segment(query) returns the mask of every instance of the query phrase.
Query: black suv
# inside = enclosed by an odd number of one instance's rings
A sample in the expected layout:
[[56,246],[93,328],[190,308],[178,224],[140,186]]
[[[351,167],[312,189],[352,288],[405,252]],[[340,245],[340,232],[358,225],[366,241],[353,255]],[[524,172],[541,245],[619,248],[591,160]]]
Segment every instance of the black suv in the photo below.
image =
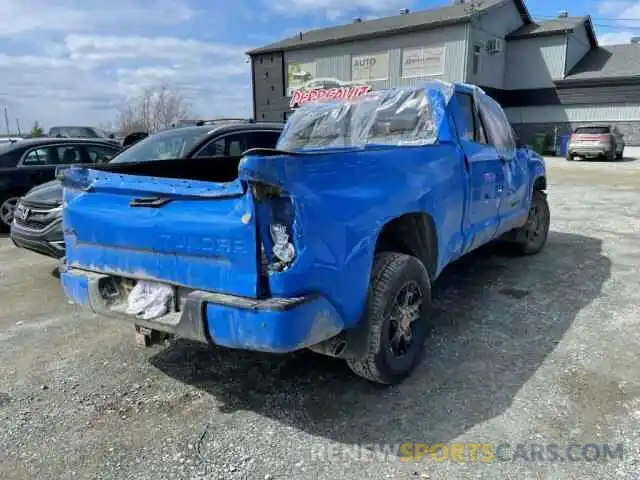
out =
[[[241,156],[243,152],[251,148],[274,148],[278,140],[284,124],[235,120],[202,121],[200,125],[192,126],[174,127],[144,138],[122,151],[109,162],[114,164],[146,162],[180,158],[215,162],[216,157],[226,157]],[[62,229],[62,189],[58,181],[54,180],[33,189],[21,199],[16,209],[15,217],[11,230],[11,237],[16,245],[54,258],[62,258],[64,254],[64,245]]]

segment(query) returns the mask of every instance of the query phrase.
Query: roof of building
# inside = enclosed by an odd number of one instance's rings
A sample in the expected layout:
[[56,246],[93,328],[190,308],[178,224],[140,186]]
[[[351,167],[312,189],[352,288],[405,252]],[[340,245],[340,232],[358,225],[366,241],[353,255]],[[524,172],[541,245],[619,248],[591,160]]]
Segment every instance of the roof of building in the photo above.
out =
[[628,44],[614,45],[595,48],[588,52],[571,70],[565,78],[565,80],[572,80],[615,79],[640,78],[640,72],[638,68],[640,64],[640,45],[633,43]]
[[478,2],[452,5],[416,12],[402,14],[370,20],[355,22],[348,24],[308,31],[286,39],[246,52],[251,55],[322,45],[331,44],[392,34],[414,31],[467,22],[475,15],[504,4],[513,1],[520,13],[525,23],[531,23],[531,18],[522,0],[483,0]]
[[525,24],[509,34],[506,38],[508,40],[513,40],[537,37],[562,33],[571,32],[583,25],[586,29],[592,49],[597,46],[597,39],[589,16],[582,16],[580,17],[560,17],[553,19]]

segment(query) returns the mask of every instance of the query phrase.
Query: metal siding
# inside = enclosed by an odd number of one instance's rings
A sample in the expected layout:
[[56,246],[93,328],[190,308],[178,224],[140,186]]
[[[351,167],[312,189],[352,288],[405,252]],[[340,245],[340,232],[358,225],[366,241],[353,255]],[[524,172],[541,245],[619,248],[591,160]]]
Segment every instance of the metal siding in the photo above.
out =
[[283,58],[282,54],[275,53],[255,56],[252,60],[254,69],[253,87],[255,92],[255,97],[256,101],[254,115],[257,120],[274,121],[283,121],[283,113],[289,110],[288,100],[284,95]]
[[569,34],[568,38],[567,49],[566,73],[568,73],[577,63],[590,49],[590,45],[585,26],[581,26],[573,31],[575,32]]
[[623,105],[615,104],[602,105],[559,106],[561,105],[549,106],[516,107],[504,109],[507,116],[512,123],[546,123],[551,122],[555,123],[596,122],[640,121],[640,103]]
[[[384,88],[412,84],[418,84],[432,78],[439,78],[451,81],[464,81],[464,69],[466,45],[464,24],[438,29],[364,41],[351,42],[338,45],[325,46],[311,49],[297,50],[285,53],[285,64],[292,62],[304,62],[317,61],[317,77],[331,77],[347,81],[351,79],[351,56],[389,52],[389,79],[385,81],[375,82],[373,88]],[[408,79],[401,79],[401,56],[403,48],[409,48],[436,45],[445,45],[444,62],[444,74],[436,77],[427,77]]]
[[477,25],[473,27],[478,30],[487,32],[499,37],[504,38],[507,34],[512,32],[524,24],[520,14],[515,6],[514,2],[509,2],[505,4],[481,15],[478,20]]
[[507,44],[507,66],[505,80],[505,89],[529,89],[554,87],[553,80],[562,78],[564,74],[565,44],[565,34],[511,41]]
[[479,70],[475,75],[472,70],[473,60],[473,46],[477,44],[485,46],[487,41],[496,37],[495,35],[470,27],[470,39],[468,53],[467,82],[475,84],[499,89],[503,88],[503,82],[505,74],[506,50],[503,53],[490,55],[483,47],[480,55]]
[[487,40],[498,38],[503,40],[506,35],[523,25],[523,21],[513,2],[509,2],[501,6],[481,15],[477,20],[471,24],[467,60],[468,64],[467,73],[467,82],[494,88],[503,88],[505,75],[505,69],[507,57],[507,46],[505,41],[505,47],[503,52],[499,54],[489,55],[484,49],[481,56],[478,74],[473,74],[470,69],[473,61],[473,45],[478,44],[486,45]]

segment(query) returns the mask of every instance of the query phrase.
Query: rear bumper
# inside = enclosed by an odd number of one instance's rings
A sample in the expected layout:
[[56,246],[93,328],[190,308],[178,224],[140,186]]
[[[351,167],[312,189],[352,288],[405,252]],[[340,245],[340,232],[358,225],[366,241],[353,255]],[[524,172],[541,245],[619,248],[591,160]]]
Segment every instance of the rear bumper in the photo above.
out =
[[22,248],[50,257],[57,259],[64,257],[65,253],[61,220],[53,223],[41,230],[33,230],[25,228],[14,222],[12,223],[10,235],[12,241],[17,247]]
[[568,154],[569,155],[587,157],[597,157],[601,156],[610,155],[613,151],[613,147],[605,145],[599,146],[578,146],[580,145],[572,146],[570,145],[567,150]]
[[148,322],[109,307],[100,292],[100,282],[109,276],[76,269],[66,269],[60,273],[65,295],[71,300],[99,314],[126,320],[132,323],[197,341],[232,348],[279,353],[291,352],[317,344],[340,333],[344,327],[343,321],[330,302],[321,296],[313,295],[296,298],[259,300],[204,291],[191,291],[180,299],[181,309]]

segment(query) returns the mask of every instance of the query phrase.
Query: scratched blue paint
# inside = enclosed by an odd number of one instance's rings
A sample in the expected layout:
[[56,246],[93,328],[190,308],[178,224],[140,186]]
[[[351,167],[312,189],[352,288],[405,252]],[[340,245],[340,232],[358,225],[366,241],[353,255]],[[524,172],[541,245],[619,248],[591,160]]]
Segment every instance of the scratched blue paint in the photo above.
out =
[[[520,224],[526,216],[535,179],[546,175],[543,159],[527,149],[507,149],[460,138],[460,129],[465,127],[456,95],[450,99],[437,89],[427,91],[438,132],[438,140],[434,145],[337,147],[308,150],[299,155],[247,155],[240,164],[238,180],[225,185],[185,180],[154,178],[77,169],[66,172],[64,178],[66,262],[73,268],[173,283],[201,290],[250,297],[257,297],[259,272],[257,237],[261,237],[269,250],[268,223],[277,213],[290,227],[297,258],[285,271],[268,273],[270,294],[281,299],[316,294],[320,298],[286,312],[245,310],[209,303],[203,316],[213,341],[228,347],[283,352],[311,345],[334,335],[341,329],[354,327],[362,318],[377,237],[386,223],[405,214],[425,213],[434,220],[438,246],[436,276],[452,261]],[[247,186],[252,181],[279,186],[285,199],[278,207],[255,201]],[[131,208],[131,198],[159,194],[169,196],[175,200],[159,208]],[[63,277],[64,293],[80,303],[87,303],[73,283],[80,281]],[[454,85],[456,93],[485,94],[465,85]]]
[[61,271],[60,277],[64,293],[66,297],[75,303],[78,304],[89,307],[90,305],[88,282],[87,276],[81,275],[76,275],[67,271]]
[[279,353],[290,352],[319,343],[338,334],[344,327],[341,317],[326,299],[320,298],[303,303],[294,309],[282,311],[275,310],[259,311],[235,308],[223,305],[209,304],[206,309],[206,322],[210,336],[215,344],[231,348],[246,349]]

